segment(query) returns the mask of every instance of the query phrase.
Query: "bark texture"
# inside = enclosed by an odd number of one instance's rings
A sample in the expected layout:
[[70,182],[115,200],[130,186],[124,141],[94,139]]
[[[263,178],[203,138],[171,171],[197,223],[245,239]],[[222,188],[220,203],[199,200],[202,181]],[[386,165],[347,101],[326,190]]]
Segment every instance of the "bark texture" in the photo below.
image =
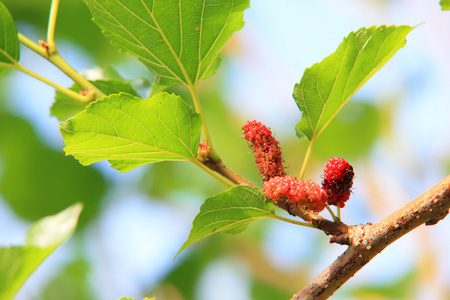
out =
[[432,188],[394,213],[375,224],[371,224],[352,226],[348,226],[347,232],[342,232],[346,228],[341,225],[341,234],[333,236],[331,241],[338,242],[341,240],[341,244],[349,243],[349,246],[343,254],[305,287],[291,298],[291,300],[307,299],[316,300],[328,298],[359,270],[374,257],[389,245],[402,236],[414,229],[423,224],[430,225],[434,225],[447,216],[450,206],[450,175],[449,175]]

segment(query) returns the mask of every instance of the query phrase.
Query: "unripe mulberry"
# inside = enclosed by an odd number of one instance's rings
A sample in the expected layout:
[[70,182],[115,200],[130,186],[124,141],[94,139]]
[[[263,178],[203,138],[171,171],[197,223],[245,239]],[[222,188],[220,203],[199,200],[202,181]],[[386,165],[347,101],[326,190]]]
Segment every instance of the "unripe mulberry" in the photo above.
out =
[[317,184],[307,181],[300,180],[291,176],[276,176],[267,181],[264,182],[264,194],[271,199],[275,199],[286,200],[292,203],[295,203],[300,206],[303,206],[314,212],[319,212],[324,209],[328,196],[326,191]]
[[327,191],[328,197],[327,203],[330,205],[334,205],[338,206],[342,208],[345,206],[345,202],[349,199],[353,183],[353,179],[354,175],[353,168],[348,162],[341,158],[330,158],[327,163],[324,170],[324,177],[322,183],[323,189]]
[[243,136],[249,143],[253,152],[257,166],[264,181],[266,181],[273,177],[286,175],[283,164],[281,150],[278,146],[278,141],[272,136],[272,132],[264,125],[254,120],[246,123],[243,127]]
[[198,149],[197,159],[203,163],[209,161],[209,154],[210,150],[208,146],[205,142],[200,142]]

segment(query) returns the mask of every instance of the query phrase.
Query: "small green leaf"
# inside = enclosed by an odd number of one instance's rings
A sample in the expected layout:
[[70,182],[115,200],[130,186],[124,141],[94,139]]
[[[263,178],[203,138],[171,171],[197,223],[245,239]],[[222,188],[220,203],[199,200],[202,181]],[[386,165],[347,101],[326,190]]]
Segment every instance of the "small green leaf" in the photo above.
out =
[[317,137],[324,129],[348,100],[354,94],[406,43],[406,35],[414,28],[407,26],[382,26],[378,27],[373,26],[367,29],[363,28],[349,34],[334,53],[326,58],[322,62],[314,64],[311,68],[306,69],[300,82],[295,85],[293,96],[302,113],[302,119],[296,126],[297,135],[301,138],[306,137],[310,140]]
[[[10,13],[3,3],[0,1],[0,62],[11,64],[15,64],[19,60],[20,54],[20,50],[17,30],[13,19]],[[4,68],[0,67],[0,70]]]
[[152,1],[130,0],[125,1],[95,0],[85,0],[97,24],[112,41],[116,45],[126,53],[136,56],[156,77],[156,84],[160,86],[169,86],[177,84],[194,85],[200,80],[208,77],[214,73],[219,63],[219,53],[232,34],[243,27],[243,11],[249,7],[249,0],[223,0],[219,2],[208,0],[156,0]]
[[[52,115],[58,118],[58,120],[63,121],[70,117],[75,115],[82,111],[86,108],[86,104],[74,99],[63,93],[57,91],[55,97],[55,101],[52,106],[50,110]],[[102,80],[90,81],[94,85],[106,95],[117,94],[124,92],[136,96],[138,96],[137,92],[129,82],[121,80],[110,79],[108,80]],[[70,89],[78,93],[82,90],[78,85],[74,84]]]
[[200,136],[201,122],[200,116],[179,97],[173,94],[161,93],[147,99],[143,99],[124,93],[117,95],[112,95],[92,103],[83,112],[61,124],[60,129],[66,144],[65,152],[76,157],[84,166],[103,160],[108,160],[112,166],[122,172],[126,172],[143,165],[163,161],[192,161],[196,159]]
[[233,234],[239,233],[245,230],[251,222],[261,219],[274,216],[273,203],[266,197],[260,188],[256,187],[240,186],[236,186],[224,192],[207,199],[201,207],[199,213],[195,218],[188,239],[182,246],[177,255],[195,242],[199,241],[212,234],[217,232],[221,232]]
[[442,0],[440,1],[441,9],[444,11],[450,10],[450,0]]
[[56,215],[44,218],[33,224],[28,231],[26,241],[24,246],[5,248],[0,248],[0,299],[5,300],[13,299],[14,296],[26,280],[43,261],[58,247],[67,239],[70,237],[75,229],[82,208],[82,204],[75,204]]

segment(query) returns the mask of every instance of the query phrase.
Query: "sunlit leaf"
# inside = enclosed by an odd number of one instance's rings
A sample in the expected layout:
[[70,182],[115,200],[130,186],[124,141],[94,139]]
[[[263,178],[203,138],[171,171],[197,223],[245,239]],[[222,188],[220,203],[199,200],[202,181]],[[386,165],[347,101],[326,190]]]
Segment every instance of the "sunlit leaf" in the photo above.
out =
[[0,299],[5,300],[13,299],[14,296],[25,281],[44,260],[58,247],[67,239],[71,236],[76,227],[79,215],[82,209],[82,204],[75,204],[56,215],[44,218],[32,225],[28,231],[25,244],[24,246],[5,248],[0,248]]
[[[19,60],[20,52],[18,36],[17,30],[13,19],[10,13],[3,3],[0,1],[0,63],[13,64]],[[0,65],[0,70],[4,68]]]
[[374,26],[367,28],[363,28],[349,34],[334,53],[326,58],[322,62],[314,64],[311,68],[306,69],[300,83],[295,85],[293,96],[302,113],[302,119],[296,126],[297,134],[300,138],[305,136],[310,140],[317,137],[325,128],[337,113],[349,99],[354,94],[406,43],[406,35],[414,28],[407,26],[382,26],[378,27]]
[[251,222],[261,219],[274,216],[273,203],[266,197],[260,188],[256,187],[240,186],[236,186],[224,192],[207,199],[201,207],[199,213],[195,218],[187,241],[182,246],[177,255],[182,251],[195,242],[199,241],[212,234],[217,232],[221,232],[233,234],[239,233],[245,230]]
[[106,0],[85,0],[94,17],[95,22],[114,43],[126,53],[136,56],[156,77],[156,86],[168,86],[176,84],[194,85],[200,80],[213,74],[219,63],[219,53],[232,34],[243,27],[243,12],[249,5],[249,0],[224,0],[220,1],[202,0],[144,0],[118,0],[114,1]]
[[[63,121],[70,117],[75,115],[82,111],[86,108],[86,104],[72,98],[65,94],[58,91],[55,96],[55,101],[52,106],[50,110],[52,115],[58,118],[58,120]],[[124,92],[135,96],[139,96],[136,91],[129,82],[113,79],[107,80],[98,80],[90,82],[93,84],[106,95],[117,94]],[[70,89],[78,93],[82,90],[78,85],[74,84]]]
[[84,166],[103,160],[108,160],[112,166],[122,172],[126,172],[143,165],[163,161],[180,161],[184,160],[195,161],[200,137],[201,121],[199,115],[178,96],[161,93],[148,99],[144,99],[123,93],[119,95],[112,95],[92,103],[83,112],[61,124],[61,131],[66,143],[66,154],[75,156]]

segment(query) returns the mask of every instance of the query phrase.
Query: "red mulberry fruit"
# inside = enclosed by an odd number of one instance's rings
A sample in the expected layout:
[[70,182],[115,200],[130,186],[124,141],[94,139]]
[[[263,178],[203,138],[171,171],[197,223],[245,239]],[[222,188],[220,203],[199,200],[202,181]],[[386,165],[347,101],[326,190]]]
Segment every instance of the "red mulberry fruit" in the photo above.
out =
[[353,168],[348,162],[341,158],[330,158],[327,163],[324,170],[324,177],[322,183],[322,188],[327,191],[328,197],[327,203],[330,205],[334,205],[338,206],[342,208],[345,206],[345,202],[349,199],[353,183],[353,179],[354,175]]
[[326,191],[317,184],[311,182],[300,180],[294,177],[288,176],[276,176],[267,181],[264,182],[264,193],[271,199],[276,199],[287,200],[292,203],[296,203],[298,205],[303,206],[314,212],[319,212],[324,209],[328,197]]
[[251,147],[258,167],[264,182],[275,176],[285,176],[286,174],[284,170],[282,155],[281,150],[278,146],[278,141],[272,136],[272,132],[264,125],[254,120],[246,123],[243,127],[243,136],[249,143]]

